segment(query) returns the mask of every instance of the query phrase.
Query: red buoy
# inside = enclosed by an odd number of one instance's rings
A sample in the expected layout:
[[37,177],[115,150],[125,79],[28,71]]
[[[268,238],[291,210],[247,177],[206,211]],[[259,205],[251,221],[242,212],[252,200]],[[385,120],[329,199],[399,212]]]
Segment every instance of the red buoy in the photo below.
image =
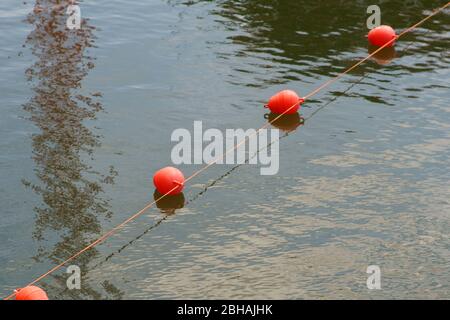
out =
[[385,25],[384,25],[373,28],[367,35],[369,42],[375,46],[381,47],[390,41],[392,42],[386,47],[390,47],[394,45],[395,41],[396,40],[394,40],[397,36],[393,28],[389,26]]
[[15,300],[49,300],[47,295],[45,291],[40,288],[36,286],[28,286],[26,287],[21,289],[17,289],[16,292],[16,296]]
[[266,107],[268,107],[273,113],[278,114],[292,114],[296,113],[299,109],[301,104],[305,101],[297,95],[297,93],[291,90],[283,90],[271,97]]
[[174,195],[179,194],[183,189],[185,180],[184,176],[181,171],[173,167],[166,167],[157,171],[153,177],[153,181],[156,188],[161,194],[165,194]]

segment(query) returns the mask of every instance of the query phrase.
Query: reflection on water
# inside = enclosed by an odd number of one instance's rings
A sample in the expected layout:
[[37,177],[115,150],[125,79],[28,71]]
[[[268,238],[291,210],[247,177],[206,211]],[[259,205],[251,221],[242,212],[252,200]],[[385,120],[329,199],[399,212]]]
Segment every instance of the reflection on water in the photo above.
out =
[[280,116],[279,114],[275,114],[271,112],[264,115],[265,119],[266,118],[268,122],[270,122],[272,126],[282,131],[289,132],[296,130],[299,126],[304,124],[304,118],[300,116],[298,112],[294,114],[288,114]]
[[[176,210],[181,209],[186,205],[185,197],[183,193],[180,193],[176,195],[168,195],[161,199],[162,194],[155,190],[153,197],[156,202],[156,207],[160,210],[164,217],[159,218],[156,222],[145,229],[145,230],[123,245],[117,250],[111,253],[104,259],[91,268],[94,272],[105,263],[117,255],[122,254],[124,250],[131,246],[150,232],[161,225],[165,221],[171,216],[176,215]],[[196,195],[200,196],[201,194]]]
[[[219,51],[212,45],[219,58],[233,61],[234,73],[230,75],[230,83],[240,86],[244,83],[250,87],[262,88],[289,84],[295,81],[306,84],[305,88],[314,88],[322,81],[337,74],[367,55],[367,51],[363,50],[361,44],[366,44],[365,12],[370,2],[362,1],[347,3],[324,1],[285,1],[229,0],[220,2],[219,8],[212,12],[221,18],[217,19],[231,35],[224,44],[237,46],[237,51]],[[411,41],[411,54],[423,53],[440,59],[430,59],[425,63],[418,61],[414,66],[398,65],[391,66],[389,72],[382,72],[385,81],[371,84],[381,90],[396,91],[389,87],[390,78],[408,73],[427,72],[436,68],[447,67],[449,60],[449,56],[440,57],[447,49],[448,35],[448,24],[437,23],[427,23],[426,27],[434,36],[425,38],[423,28],[405,36],[399,46],[404,47],[407,42]],[[442,5],[441,1],[413,1],[411,2],[383,3],[383,22],[387,24],[391,23],[398,30],[402,30],[423,18],[423,12]],[[388,100],[381,94],[376,97],[358,91],[352,96],[364,98],[371,102],[392,105],[392,100],[397,101],[408,96],[395,94]],[[381,73],[377,66],[369,63],[361,66],[352,72],[356,77],[367,71],[374,73],[371,77],[377,79],[377,73]],[[385,50],[375,57],[374,61],[384,66],[396,56],[392,49]],[[438,21],[446,18],[442,16],[435,17]],[[310,101],[313,105],[317,101]]]
[[[389,64],[396,56],[396,53],[395,46],[391,46],[393,47],[388,47],[384,48],[377,52],[372,56],[372,59],[378,63],[378,64],[383,65]],[[378,50],[379,48],[373,45],[369,44],[368,51],[369,54],[371,54]]]
[[[43,204],[35,208],[36,216],[34,235],[35,239],[43,243],[34,259],[41,261],[48,258],[53,265],[59,263],[89,244],[101,232],[101,220],[112,215],[108,203],[102,195],[103,185],[113,183],[116,173],[111,166],[108,175],[103,175],[95,171],[89,164],[89,159],[93,159],[94,149],[100,145],[99,137],[86,125],[86,120],[95,120],[96,114],[103,109],[100,99],[101,93],[86,95],[80,93],[83,79],[94,66],[94,60],[87,51],[95,44],[94,27],[84,20],[81,29],[72,31],[65,28],[67,6],[58,1],[37,1],[35,9],[28,17],[28,22],[34,27],[26,41],[37,61],[27,70],[28,79],[32,84],[33,96],[24,107],[29,114],[29,119],[39,130],[32,138],[34,169],[38,182],[23,182],[41,197]],[[101,294],[83,283],[82,290],[66,290],[66,294],[73,298],[89,297],[100,298]],[[53,275],[56,284],[45,283],[45,287],[52,293],[59,295],[65,288],[66,275]],[[96,249],[92,249],[73,262],[85,271],[89,262],[97,255]],[[120,292],[110,283],[104,283],[105,291],[115,297],[120,296]],[[59,234],[56,243],[49,248],[46,235],[54,242],[55,234]]]
[[160,197],[164,196],[156,190],[155,189],[154,196],[154,201],[156,201],[156,204],[157,208],[161,210],[161,212],[168,215],[175,214],[176,210],[179,209],[183,208],[185,204],[185,198],[183,193],[180,193],[176,195],[169,195],[162,198]]

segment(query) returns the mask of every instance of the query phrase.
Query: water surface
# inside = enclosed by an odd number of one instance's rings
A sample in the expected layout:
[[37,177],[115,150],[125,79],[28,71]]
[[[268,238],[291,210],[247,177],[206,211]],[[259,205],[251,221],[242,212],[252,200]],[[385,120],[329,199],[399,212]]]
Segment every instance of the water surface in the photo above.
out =
[[[52,8],[57,1],[22,2],[3,0],[0,5],[0,82],[2,115],[0,119],[0,215],[0,291],[5,297],[15,288],[26,284],[153,200],[152,172],[170,163],[171,132],[178,128],[192,129],[194,120],[201,120],[207,128],[258,128],[267,122],[262,104],[275,92],[288,87],[305,94],[368,54],[365,23],[368,1],[148,1],[126,0],[79,2],[84,19],[81,31],[69,31],[64,28],[65,15]],[[215,165],[192,181],[174,207],[187,202],[183,209],[162,211],[154,208],[100,246],[74,261],[83,271],[82,290],[66,290],[64,269],[40,282],[53,299],[256,298],[290,299],[449,298],[450,289],[450,201],[449,173],[450,139],[449,42],[450,22],[448,12],[440,14],[398,42],[392,62],[384,56],[368,62],[305,104],[301,112],[306,124],[283,136],[280,142],[280,172],[274,176],[261,176],[257,165]],[[443,3],[439,1],[383,2],[382,22],[402,31]],[[368,290],[366,268],[374,263],[382,269],[382,290]],[[201,167],[196,165],[179,166],[187,176]]]

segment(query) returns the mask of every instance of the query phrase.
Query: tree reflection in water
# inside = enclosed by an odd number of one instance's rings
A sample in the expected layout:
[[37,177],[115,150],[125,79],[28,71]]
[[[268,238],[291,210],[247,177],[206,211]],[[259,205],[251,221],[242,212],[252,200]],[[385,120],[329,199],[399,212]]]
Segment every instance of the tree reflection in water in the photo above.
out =
[[[92,242],[101,233],[101,221],[111,216],[108,203],[102,195],[104,185],[113,183],[117,173],[111,166],[107,175],[95,171],[89,163],[93,158],[95,148],[100,145],[99,137],[86,125],[86,121],[96,119],[96,114],[103,109],[100,99],[102,93],[82,94],[82,80],[94,66],[94,58],[87,52],[95,43],[94,28],[85,18],[79,30],[69,30],[66,26],[67,17],[66,10],[71,1],[45,0],[37,0],[33,11],[27,19],[33,28],[26,41],[36,59],[26,73],[33,90],[33,96],[24,106],[31,120],[38,130],[32,137],[33,158],[35,165],[36,182],[23,182],[41,197],[43,203],[35,208],[36,216],[34,237],[39,243],[39,248],[35,258],[38,262],[49,259],[52,264],[59,263]],[[81,282],[81,290],[69,290],[65,287],[68,274],[60,271],[40,284],[55,298],[105,298],[87,283]],[[98,253],[94,247],[72,262],[81,268],[82,274],[86,271],[89,263]],[[122,292],[109,282],[101,283],[108,297],[118,298],[122,297]]]

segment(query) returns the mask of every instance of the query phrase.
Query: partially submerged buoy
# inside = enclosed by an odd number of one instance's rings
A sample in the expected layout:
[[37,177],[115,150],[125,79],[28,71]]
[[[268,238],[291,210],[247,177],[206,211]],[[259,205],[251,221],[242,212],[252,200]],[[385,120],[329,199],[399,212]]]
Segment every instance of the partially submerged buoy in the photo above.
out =
[[370,43],[375,46],[380,47],[391,41],[386,47],[390,47],[394,45],[396,40],[392,40],[397,38],[395,31],[392,27],[386,25],[382,25],[372,29],[368,34],[367,38]]
[[15,300],[49,300],[47,295],[45,291],[42,289],[36,286],[27,286],[27,287],[15,290]]
[[[385,65],[391,62],[397,56],[395,48],[392,46],[390,47],[385,47],[376,53],[372,56],[372,60],[376,62],[381,65]],[[369,44],[368,51],[369,55],[375,52],[379,47]]]
[[286,132],[290,132],[296,130],[298,126],[303,125],[304,123],[304,118],[301,117],[298,112],[297,112],[293,114],[288,114],[280,115],[270,112],[272,113],[269,113],[264,116],[268,121],[273,126],[276,128]]
[[304,99],[300,98],[295,91],[291,90],[283,90],[274,95],[270,98],[268,104],[264,107],[268,107],[273,113],[278,114],[295,114],[299,110],[300,106],[304,101]]
[[166,167],[159,170],[154,174],[153,181],[156,188],[161,194],[165,194],[174,195],[179,194],[183,189],[185,180],[184,176],[181,171],[173,167]]

